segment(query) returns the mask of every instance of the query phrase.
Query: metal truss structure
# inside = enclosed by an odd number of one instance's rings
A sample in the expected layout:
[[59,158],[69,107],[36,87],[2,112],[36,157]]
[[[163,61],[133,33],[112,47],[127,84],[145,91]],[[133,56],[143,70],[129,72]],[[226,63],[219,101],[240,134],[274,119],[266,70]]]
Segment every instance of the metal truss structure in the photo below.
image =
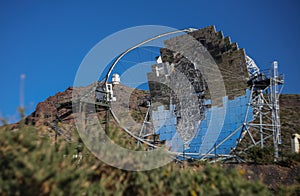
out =
[[249,102],[248,100],[247,116],[251,110],[254,115],[253,121],[249,122],[244,121],[243,127],[243,131],[240,140],[240,142],[248,135],[252,144],[243,150],[245,151],[253,146],[258,145],[262,148],[264,148],[266,142],[272,141],[274,149],[274,161],[277,161],[279,156],[278,147],[281,143],[281,137],[279,109],[279,97],[283,87],[284,81],[283,75],[278,75],[278,62],[274,61],[269,72],[262,72],[256,71],[252,76],[248,82],[251,89],[251,94]]

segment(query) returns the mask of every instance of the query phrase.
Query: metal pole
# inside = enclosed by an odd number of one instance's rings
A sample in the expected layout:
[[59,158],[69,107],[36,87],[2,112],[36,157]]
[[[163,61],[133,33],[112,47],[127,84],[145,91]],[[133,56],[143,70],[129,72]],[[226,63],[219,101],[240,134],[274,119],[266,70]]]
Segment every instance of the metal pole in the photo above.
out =
[[105,131],[106,136],[107,135],[109,131],[109,109],[110,108],[106,107],[106,118]]
[[277,84],[278,76],[278,62],[276,61],[275,60],[272,64],[272,72],[273,70],[271,81],[272,87],[271,85],[272,93],[271,91],[272,102],[272,117],[273,131],[274,149],[274,161],[277,161],[279,156],[278,149],[279,138],[280,132],[280,128],[279,117],[278,113],[279,113],[278,94],[278,82]]
[[264,143],[263,129],[262,110],[263,105],[262,101],[263,102],[262,96],[262,92],[260,89],[260,93],[258,99],[259,114],[260,120],[260,144],[261,150],[264,146],[263,141]]

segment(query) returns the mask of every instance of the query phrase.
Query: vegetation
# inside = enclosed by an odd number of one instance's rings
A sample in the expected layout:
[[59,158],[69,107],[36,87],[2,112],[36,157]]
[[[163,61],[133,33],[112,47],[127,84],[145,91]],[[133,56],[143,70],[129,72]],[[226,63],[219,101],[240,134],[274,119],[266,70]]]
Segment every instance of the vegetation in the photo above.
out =
[[[296,165],[298,164],[296,163],[300,163],[300,154],[298,153],[288,153],[285,155],[285,159],[282,160],[278,163],[280,164],[287,167],[292,167]],[[300,181],[300,178],[299,179]]]
[[[212,165],[194,164],[190,166],[185,166],[184,164],[172,163],[163,167],[149,171],[141,172],[132,172],[120,170],[109,166],[96,159],[82,144],[80,140],[73,143],[68,143],[60,139],[55,144],[48,138],[39,136],[38,131],[35,127],[24,127],[17,131],[11,131],[5,126],[0,129],[0,195],[90,195],[98,194],[103,195],[150,195],[154,194],[163,195],[201,195],[205,194],[214,195],[269,195],[270,193],[266,187],[259,182],[253,183],[246,181],[243,177],[243,173],[233,170],[226,170],[217,165]],[[82,155],[82,159],[72,157],[77,154]]]
[[274,148],[272,147],[268,147],[260,148],[260,146],[255,146],[251,148],[247,151],[247,159],[253,160],[252,161],[256,164],[272,164],[274,161]]

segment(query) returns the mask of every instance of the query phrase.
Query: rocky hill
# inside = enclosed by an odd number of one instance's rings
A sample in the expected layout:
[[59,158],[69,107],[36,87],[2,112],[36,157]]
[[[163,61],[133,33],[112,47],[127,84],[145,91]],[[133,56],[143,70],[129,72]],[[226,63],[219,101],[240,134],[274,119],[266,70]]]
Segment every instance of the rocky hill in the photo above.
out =
[[[37,104],[35,111],[26,117],[24,121],[25,125],[32,125],[38,128],[40,135],[47,135],[53,140],[60,136],[69,141],[77,141],[75,119],[76,111],[76,107],[76,100],[74,103],[74,108],[72,106],[72,95],[74,101],[81,95],[76,95],[79,94],[84,94],[91,91],[91,90],[95,84],[86,87],[78,88],[74,91],[73,87],[69,87],[63,92],[59,92],[54,95],[49,97],[44,101]],[[125,100],[128,95],[130,98],[128,106],[129,107],[129,111],[133,119],[138,122],[142,122],[144,118],[145,114],[147,110],[144,103],[149,95],[146,91],[134,90],[130,88],[123,85],[115,86],[115,93],[120,100]],[[106,118],[105,108],[99,107],[94,115],[98,115],[99,121],[105,122],[105,116]],[[10,126],[11,131],[20,127],[21,122],[11,125]],[[114,104],[114,109],[119,110],[124,109],[117,104]],[[116,123],[111,117],[109,122],[116,126]],[[94,97],[94,94],[91,94],[90,97]],[[75,92],[78,94],[72,94]]]
[[281,127],[281,131],[283,144],[283,148],[285,152],[289,152],[291,147],[290,142],[292,133],[300,133],[300,95],[298,94],[282,94],[280,98],[280,111]]
[[[74,119],[74,114],[71,105],[73,88],[69,87],[64,92],[60,92],[48,98],[44,101],[39,103],[36,108],[36,110],[25,119],[25,124],[31,124],[43,130],[45,135],[51,128],[53,134],[54,125],[58,125],[61,129],[64,135],[73,135],[70,131],[75,130]],[[281,148],[282,152],[286,153],[291,151],[291,135],[294,133],[299,133],[300,129],[300,95],[294,94],[282,94],[280,97],[280,110],[281,124],[282,144]],[[126,96],[130,96],[129,105],[129,110],[132,116],[135,120],[140,122],[143,120],[146,110],[144,103],[149,95],[147,91],[133,90],[123,85],[115,86],[115,91],[118,96],[118,99],[122,100],[126,99]],[[105,114],[101,110],[98,114],[100,119],[104,118]],[[13,128],[18,127],[15,124]],[[70,103],[68,104],[62,104],[64,103]]]

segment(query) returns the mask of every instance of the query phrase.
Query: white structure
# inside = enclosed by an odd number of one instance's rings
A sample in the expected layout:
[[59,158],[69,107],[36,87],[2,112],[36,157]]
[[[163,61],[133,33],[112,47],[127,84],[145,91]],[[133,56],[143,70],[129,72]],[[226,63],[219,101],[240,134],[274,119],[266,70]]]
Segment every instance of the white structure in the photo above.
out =
[[298,134],[293,134],[292,137],[291,141],[292,147],[292,152],[299,153],[300,153],[299,144],[300,139],[300,135]]
[[108,102],[112,101],[116,101],[116,97],[114,97],[113,92],[113,88],[112,84],[106,84],[106,89],[107,97],[106,98]]
[[112,81],[113,85],[117,85],[120,84],[120,78],[119,74],[113,74],[112,77]]
[[161,56],[160,56],[156,58],[156,62],[157,64],[162,63],[163,63],[162,60]]
[[246,56],[246,63],[248,71],[250,77],[257,76],[255,75],[259,74],[260,71],[257,65],[256,64],[253,59],[248,56]]

